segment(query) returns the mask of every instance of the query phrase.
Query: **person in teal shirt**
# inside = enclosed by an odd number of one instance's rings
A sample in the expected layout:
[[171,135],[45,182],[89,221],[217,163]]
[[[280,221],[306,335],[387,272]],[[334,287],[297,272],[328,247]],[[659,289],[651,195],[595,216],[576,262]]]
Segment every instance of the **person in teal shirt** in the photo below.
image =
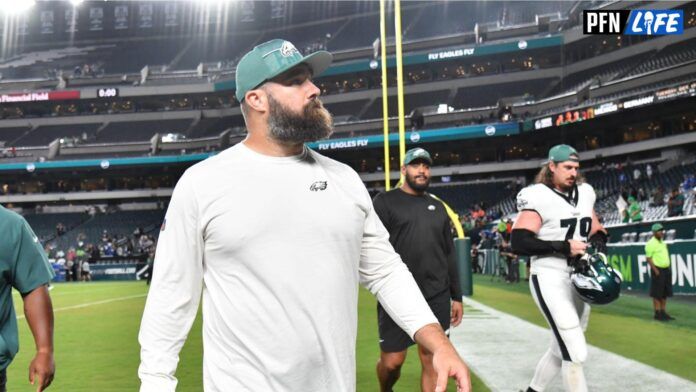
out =
[[51,384],[55,371],[53,351],[53,312],[51,300],[48,291],[48,284],[54,276],[54,272],[38,239],[24,218],[17,214],[0,206],[0,260],[0,370],[0,391],[6,391],[6,370],[19,349],[17,319],[12,299],[12,287],[21,293],[24,304],[24,314],[34,337],[37,351],[29,366],[29,377],[31,384],[37,386],[37,391],[43,391]]
[[629,204],[628,208],[628,212],[629,216],[631,222],[639,222],[643,220],[642,213],[642,209],[640,205],[633,196],[629,196],[628,199]]

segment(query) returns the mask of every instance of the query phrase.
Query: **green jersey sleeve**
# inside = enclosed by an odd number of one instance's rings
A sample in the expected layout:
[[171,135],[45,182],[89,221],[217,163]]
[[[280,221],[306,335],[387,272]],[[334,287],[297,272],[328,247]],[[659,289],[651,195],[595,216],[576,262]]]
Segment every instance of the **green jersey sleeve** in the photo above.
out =
[[10,259],[11,263],[12,279],[11,285],[23,294],[29,293],[38,287],[49,282],[55,275],[40,242],[37,237],[24,219],[20,217],[14,243],[14,253]]

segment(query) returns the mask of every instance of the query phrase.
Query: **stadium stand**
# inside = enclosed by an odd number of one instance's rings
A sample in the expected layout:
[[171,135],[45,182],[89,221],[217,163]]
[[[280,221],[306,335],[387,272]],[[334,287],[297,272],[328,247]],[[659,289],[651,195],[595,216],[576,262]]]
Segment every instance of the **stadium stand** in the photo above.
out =
[[[47,40],[39,47],[29,45],[12,47],[14,59],[26,59],[23,61],[0,63],[0,69],[5,79],[56,78],[60,76],[78,79],[99,77],[109,74],[137,73],[146,65],[159,70],[163,68],[170,71],[193,70],[201,63],[207,64],[211,69],[226,69],[232,66],[243,52],[254,44],[279,34],[294,42],[301,49],[325,47],[334,51],[370,47],[379,34],[378,7],[374,4],[357,5],[353,3],[341,2],[335,6],[304,7],[303,12],[289,12],[289,19],[279,25],[275,20],[257,21],[256,29],[226,30],[211,31],[195,28],[188,32],[198,36],[186,41],[166,35],[156,35],[139,39],[126,39],[101,45],[75,45],[68,50],[60,46],[60,41],[54,45]],[[537,15],[559,15],[571,7],[571,3],[534,1],[521,5],[514,3],[493,3],[489,6],[479,8],[472,14],[470,6],[458,2],[442,4],[435,3],[405,4],[402,11],[402,19],[409,22],[404,27],[404,38],[407,43],[460,32],[473,30],[475,24],[493,24],[499,29],[534,23]],[[81,71],[85,64],[95,67],[88,72]],[[388,33],[393,36],[393,26],[388,24]],[[340,19],[349,14],[349,20]],[[216,34],[211,38],[203,34]]]
[[[57,139],[67,139],[52,160],[103,158],[106,150],[109,158],[159,154],[148,145],[154,134],[178,133],[187,138],[167,151],[180,154],[221,149],[242,139],[244,123],[230,87],[217,90],[217,81],[229,87],[239,55],[260,41],[280,35],[293,41],[304,52],[326,47],[336,52],[338,67],[372,59],[372,45],[378,34],[378,10],[376,4],[335,3],[292,15],[283,22],[266,19],[243,31],[197,30],[184,39],[177,35],[127,38],[98,45],[76,44],[77,49],[52,60],[54,45],[16,47],[18,56],[40,53],[47,61],[9,67],[1,86],[12,86],[13,72],[26,72],[22,77],[57,78],[60,70],[73,86],[131,86],[153,92],[109,99],[84,99],[51,104],[11,104],[3,106],[3,119],[26,120],[29,125],[0,127],[0,141],[4,141],[3,162],[24,162],[32,156],[46,161],[46,145]],[[669,37],[657,44],[647,37],[582,37],[566,45],[488,53],[442,61],[407,64],[404,71],[406,87],[405,106],[407,114],[418,108],[426,115],[426,129],[525,120],[607,102],[693,81],[689,66],[694,58],[694,40],[687,30],[684,37]],[[474,24],[484,28],[477,51],[489,45],[508,44],[541,37],[567,36],[579,18],[566,14],[574,5],[562,2],[500,2],[477,8],[466,2],[406,4],[402,13],[407,56],[473,45]],[[342,71],[314,80],[326,96],[325,105],[335,116],[337,127],[334,137],[381,134],[381,80],[378,69],[355,72]],[[513,159],[535,160],[546,145],[523,133],[481,145],[481,156],[465,142],[436,145],[443,153],[469,155],[464,159],[443,160],[445,166],[500,162]],[[619,171],[600,175],[590,169],[588,178],[600,194],[599,205],[608,224],[617,221],[615,198],[631,189],[650,195],[655,186],[672,187],[694,168],[687,165],[661,171],[661,181],[643,179],[634,185],[619,182]],[[481,202],[505,214],[514,212],[514,191],[486,181],[469,185],[470,178],[463,176],[457,179],[468,183],[436,187],[462,212]],[[598,142],[584,141],[581,129],[567,133],[581,151],[688,132],[687,120],[675,127],[664,123],[665,130],[646,136],[625,135]],[[349,163],[358,170],[368,173],[381,171],[381,157],[371,155]],[[76,125],[52,124],[52,117],[99,115],[93,123]],[[10,182],[10,190],[30,192],[46,190],[34,181],[22,182],[20,176]],[[664,207],[652,207],[644,200],[645,220],[664,218]],[[540,14],[559,22],[554,30],[540,31],[535,21]],[[673,77],[654,77],[655,71],[677,69]],[[141,80],[139,72],[145,64],[150,66],[151,78]],[[609,64],[592,61],[602,54],[615,56]],[[449,113],[434,113],[440,103],[455,109]],[[396,95],[389,96],[390,114],[396,112]],[[136,73],[135,77],[110,79],[110,74]],[[156,120],[137,117],[142,113],[158,112]],[[571,93],[590,88],[590,94],[573,98]],[[389,68],[389,86],[396,82],[394,68]],[[47,119],[39,125],[31,125],[30,118]],[[227,129],[234,138],[218,137]],[[687,195],[688,211],[693,204],[691,195]],[[567,67],[587,60],[587,66]],[[205,65],[201,72],[193,71],[200,63]],[[126,116],[112,122],[110,115]],[[626,159],[626,154],[616,154],[615,159]],[[615,129],[615,125],[604,124],[604,129]],[[505,80],[513,73],[516,82]],[[644,163],[634,165],[644,171]],[[530,180],[531,170],[523,174]]]
[[86,140],[93,137],[99,125],[93,124],[73,124],[69,125],[39,126],[19,138],[14,140],[12,144],[16,146],[38,146],[47,145],[54,140],[65,137],[74,137]]
[[237,117],[235,118],[202,118],[194,125],[189,129],[187,135],[191,137],[203,137],[207,136],[218,135],[225,130],[235,126],[243,126],[243,119]]
[[[610,94],[599,94],[595,97],[586,100],[581,103],[584,105],[594,105],[602,102],[615,100],[626,97],[635,96],[645,92],[655,91],[673,85],[680,85],[693,80],[694,78],[690,75],[689,75],[663,81],[640,86],[632,89],[624,89],[619,92]],[[564,107],[560,107],[546,111],[547,113],[562,111]]]
[[549,92],[548,96],[552,96],[573,91],[578,91],[592,84],[602,84],[613,80],[618,76],[635,67],[650,57],[651,54],[639,54],[609,64],[579,72],[574,74],[568,75],[560,80],[554,89]]
[[110,122],[97,134],[97,141],[102,142],[127,142],[132,141],[147,140],[157,133],[184,133],[191,126],[192,120],[162,120],[158,121]]
[[649,58],[643,61],[636,67],[624,76],[629,77],[646,73],[660,69],[666,69],[681,64],[696,60],[696,39],[686,41],[671,45],[656,53]]
[[[445,90],[443,91],[437,91],[421,93],[410,94],[408,99],[405,103],[405,112],[409,113],[416,108],[426,106],[434,106],[440,103],[446,103],[449,95],[449,91]],[[382,109],[382,99],[378,98],[372,102],[372,103],[362,115],[361,118],[366,119],[378,118],[381,117]],[[390,96],[388,100],[388,104],[391,109],[395,111],[397,107],[397,98],[394,96]]]
[[31,129],[27,126],[25,127],[16,127],[0,128],[0,144],[9,145],[10,142],[17,139],[29,131]]
[[164,216],[164,211],[160,210],[144,210],[140,211],[118,211],[111,213],[97,214],[91,219],[72,229],[72,236],[68,234],[68,240],[77,239],[77,235],[84,234],[88,242],[97,243],[105,231],[112,235],[131,235],[134,229],[140,227],[147,233],[152,232],[155,236],[160,227]]
[[477,181],[464,184],[460,184],[441,186],[432,186],[431,192],[444,200],[456,211],[461,215],[464,215],[476,205],[493,206],[486,210],[490,212],[498,211],[497,205],[503,197],[507,196],[511,191],[503,186],[509,181],[502,182],[497,180],[495,181]]
[[31,213],[23,215],[36,234],[42,242],[51,242],[59,236],[56,229],[58,224],[64,225],[66,232],[72,230],[87,220],[90,217],[84,213]]
[[133,42],[129,42],[121,43],[107,53],[98,55],[103,62],[106,71],[110,73],[126,73],[139,72],[145,65],[155,66],[160,65],[167,65],[166,59],[172,60],[183,48],[185,43],[180,40],[173,41],[151,40],[153,41]]
[[[67,252],[69,248],[76,248],[81,241],[86,247],[90,245],[104,245],[108,242],[115,242],[119,239],[132,238],[136,229],[156,241],[164,216],[164,210],[151,210],[123,211],[113,210],[108,212],[98,212],[92,215],[85,212],[81,213],[30,213],[24,215],[42,242],[46,243],[52,255],[59,251]],[[59,235],[56,229],[61,223],[65,228],[65,232]]]
[[[534,23],[537,15],[546,14],[557,14],[567,11],[572,4],[563,2],[549,2],[534,1],[522,3],[510,2],[493,3],[478,7],[473,10],[471,6],[461,2],[453,2],[440,6],[433,6],[425,8],[418,18],[407,30],[406,36],[411,39],[451,34],[466,31],[473,31],[476,24],[494,24],[498,26],[515,26]],[[432,23],[435,19],[439,23]]]
[[502,97],[499,91],[506,91],[505,96],[513,97],[514,96],[527,96],[532,99],[538,96],[552,84],[553,78],[539,80],[496,84],[494,89],[486,85],[462,88],[458,89],[457,93],[451,103],[453,107],[461,109],[465,108],[491,106],[496,106]]
[[[225,62],[226,65],[232,65],[239,57],[240,53],[246,50],[256,42],[264,42],[259,40],[259,33],[250,33],[246,34],[237,34],[234,38],[220,37],[214,39],[199,37],[192,39],[185,48],[180,60],[173,69],[184,70],[194,69],[201,63],[210,63]],[[169,59],[174,61],[174,55]]]
[[[339,51],[358,48],[370,47],[380,34],[379,29],[379,17],[378,8],[369,4],[365,7],[371,7],[373,11],[363,16],[354,16],[343,26],[342,30],[331,39],[327,44],[327,48],[332,51]],[[404,19],[413,17],[418,11],[412,8],[402,8],[402,16]],[[393,27],[390,26],[391,30],[393,33]]]
[[[370,100],[360,100],[352,101],[344,103],[336,104],[325,104],[324,106],[335,116],[349,116],[357,119],[357,116],[369,101]],[[381,105],[381,99],[379,104]]]
[[[592,185],[598,195],[596,209],[606,225],[616,225],[622,222],[616,206],[616,201],[620,196],[625,200],[630,196],[636,197],[643,211],[643,221],[659,221],[667,218],[667,207],[666,203],[669,191],[677,187],[685,197],[684,210],[684,216],[693,214],[694,198],[694,192],[690,189],[683,189],[681,185],[685,178],[696,173],[696,163],[684,164],[677,164],[662,172],[658,171],[660,161],[653,161],[648,163],[632,164],[628,165],[612,164],[604,168],[596,167],[583,171],[588,183]],[[492,202],[493,209],[499,209],[503,216],[512,216],[516,215],[515,194],[504,195],[499,201]],[[652,196],[658,187],[664,190],[664,198],[661,205],[655,206]],[[646,173],[646,166],[650,164],[654,172],[649,178]],[[635,169],[641,173],[641,177],[638,181],[633,179]]]

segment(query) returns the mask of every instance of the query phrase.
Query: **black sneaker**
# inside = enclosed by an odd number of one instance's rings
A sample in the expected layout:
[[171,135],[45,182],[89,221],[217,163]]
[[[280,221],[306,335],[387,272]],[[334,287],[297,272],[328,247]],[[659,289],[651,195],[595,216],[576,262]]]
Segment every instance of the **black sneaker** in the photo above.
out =
[[656,311],[654,314],[654,319],[660,321],[667,321],[667,319],[665,319],[662,313],[663,312]]
[[667,321],[676,320],[676,319],[668,314],[664,311],[660,312],[662,313],[661,315],[663,319],[663,320]]

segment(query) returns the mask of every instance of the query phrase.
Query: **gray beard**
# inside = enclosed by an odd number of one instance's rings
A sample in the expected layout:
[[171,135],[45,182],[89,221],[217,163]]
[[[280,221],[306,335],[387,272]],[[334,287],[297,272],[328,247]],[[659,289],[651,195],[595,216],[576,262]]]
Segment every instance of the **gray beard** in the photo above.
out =
[[305,106],[304,110],[299,114],[294,113],[275,100],[269,94],[269,116],[268,125],[270,137],[275,140],[283,144],[288,144],[295,145],[327,138],[333,133],[333,120],[331,115],[322,105],[320,100],[316,99]]

